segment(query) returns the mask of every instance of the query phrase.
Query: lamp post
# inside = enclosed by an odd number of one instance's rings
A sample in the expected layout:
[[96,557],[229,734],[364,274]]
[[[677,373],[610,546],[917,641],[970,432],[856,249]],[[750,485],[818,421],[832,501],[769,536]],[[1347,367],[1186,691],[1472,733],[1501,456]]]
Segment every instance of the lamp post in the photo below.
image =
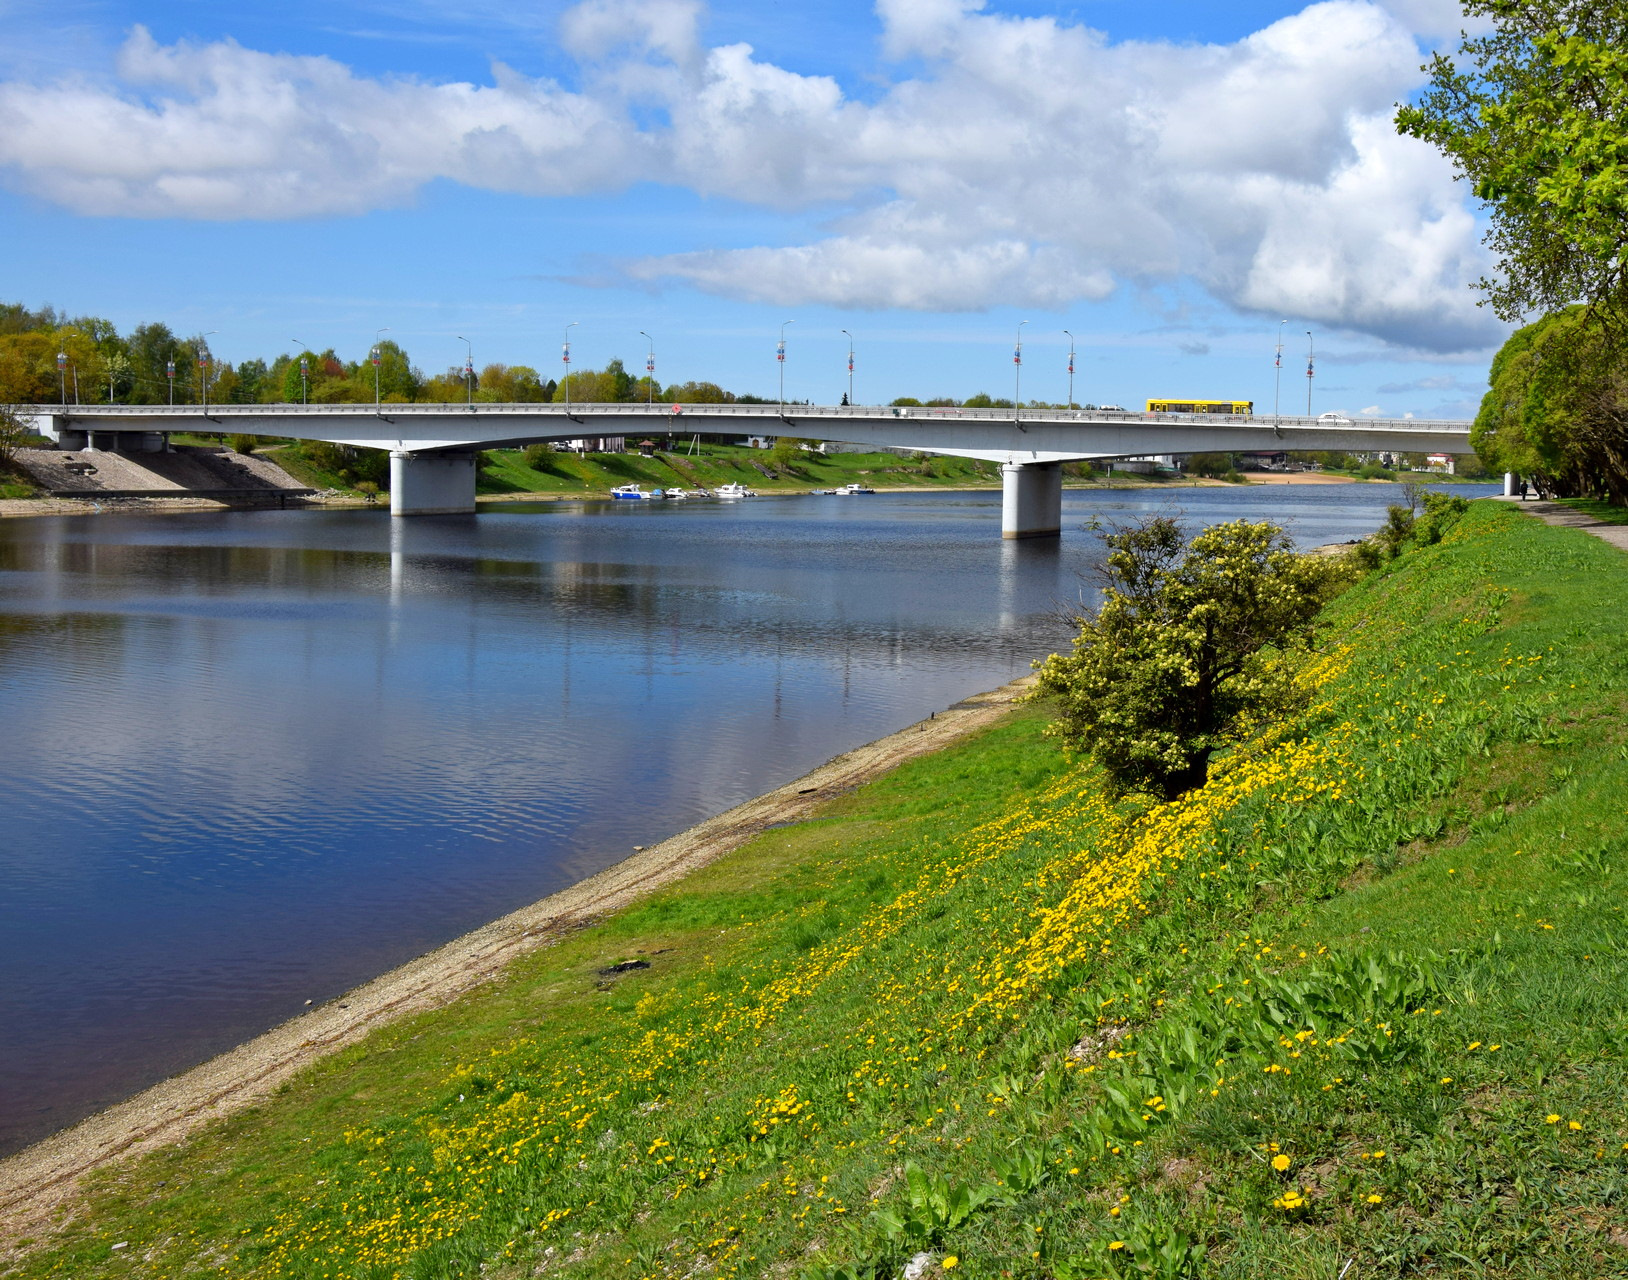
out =
[[1307,418],[1312,417],[1312,393],[1314,373],[1314,342],[1312,331],[1307,331],[1308,342],[1307,391]]
[[784,394],[784,379],[786,352],[785,333],[785,327],[796,320],[787,320],[782,323],[780,330],[780,337],[777,348],[777,361],[779,368],[779,399],[781,416],[784,416],[785,399]]
[[65,350],[60,349],[57,358],[57,367],[59,374],[59,383],[61,404],[65,409],[66,403],[66,376],[67,358]]
[[1280,425],[1281,421],[1280,415],[1281,361],[1283,346],[1283,329],[1287,322],[1281,320],[1275,352],[1274,426]]
[[853,336],[846,328],[840,331],[849,338],[849,343],[847,365],[848,380],[847,403],[852,406],[853,400],[854,350],[854,341]]
[[381,361],[380,338],[383,332],[391,331],[387,325],[376,330],[375,339],[370,356],[375,375],[375,410],[377,415],[380,409],[380,365]]
[[1065,329],[1064,334],[1070,337],[1070,345],[1067,370],[1069,379],[1068,384],[1068,407],[1071,411],[1075,408],[1073,390],[1075,366],[1075,339],[1071,332]]
[[168,389],[168,403],[172,408],[174,403],[174,390],[176,366],[173,357],[166,361],[166,374]]
[[305,352],[310,348],[300,340],[292,337],[300,351],[299,363],[301,380],[301,402],[303,406],[308,403],[308,363]]
[[1029,322],[1025,320],[1020,322],[1017,327],[1014,351],[1015,381],[1014,400],[1014,424],[1018,423],[1020,419],[1021,398],[1020,394],[1021,378],[1021,354],[1022,350],[1021,337],[1021,328]]
[[207,416],[209,371],[212,362],[207,347],[206,340],[208,336],[212,336],[219,331],[210,331],[200,337],[197,361],[200,372],[201,392],[202,405],[205,416]]
[[647,338],[648,347],[646,367],[647,379],[647,409],[653,405],[654,372],[655,368],[653,338],[645,331],[639,331],[640,335]]
[[571,407],[570,372],[570,351],[569,328],[578,326],[580,322],[572,322],[565,327],[562,349],[562,359],[564,367],[565,401],[568,415]]
[[466,384],[466,402],[472,409],[472,389],[474,372],[472,362],[472,342],[461,335],[457,335],[459,339],[466,342],[466,364],[464,369]]

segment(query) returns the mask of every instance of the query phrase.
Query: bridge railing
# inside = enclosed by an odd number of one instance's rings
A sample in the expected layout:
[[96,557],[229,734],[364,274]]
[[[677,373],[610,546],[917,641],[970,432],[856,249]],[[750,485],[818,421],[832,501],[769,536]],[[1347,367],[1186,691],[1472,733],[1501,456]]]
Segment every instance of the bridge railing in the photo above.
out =
[[685,423],[712,418],[759,421],[795,428],[799,420],[939,422],[1105,425],[1170,424],[1295,429],[1417,431],[1422,434],[1469,429],[1467,421],[1408,418],[1351,417],[1340,420],[1291,415],[1222,415],[1090,409],[970,408],[959,406],[824,406],[793,404],[647,404],[615,402],[562,403],[422,402],[406,404],[344,403],[340,404],[80,405],[44,404],[10,406],[21,417],[47,416],[112,423],[125,419],[172,418],[188,425],[204,420],[224,428],[237,418],[395,418],[446,417],[561,418],[584,420],[606,417],[646,419],[682,429]]

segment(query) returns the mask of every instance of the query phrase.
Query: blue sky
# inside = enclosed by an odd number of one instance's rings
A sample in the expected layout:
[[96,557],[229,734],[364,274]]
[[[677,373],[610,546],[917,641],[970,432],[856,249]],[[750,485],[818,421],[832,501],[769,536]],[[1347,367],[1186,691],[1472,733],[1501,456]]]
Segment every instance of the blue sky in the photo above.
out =
[[846,387],[847,328],[856,341],[856,398],[1012,393],[1012,340],[1024,320],[1023,396],[1063,400],[1070,330],[1077,348],[1075,399],[1131,405],[1150,395],[1222,395],[1274,402],[1274,343],[1283,331],[1282,408],[1305,409],[1307,342],[1318,351],[1313,408],[1427,417],[1472,414],[1502,330],[1467,286],[1486,269],[1478,214],[1442,159],[1389,127],[1391,105],[1419,89],[1419,64],[1460,25],[1449,0],[1326,0],[1318,5],[918,0],[800,6],[665,0],[589,0],[575,5],[403,0],[221,4],[0,0],[8,41],[0,53],[0,298],[204,333],[223,359],[271,356],[300,342],[358,358],[382,325],[430,372],[473,358],[557,370],[566,323],[578,365],[642,364],[649,331],[661,379],[706,378],[741,391],[774,391],[776,338],[788,319],[787,395],[832,402]]

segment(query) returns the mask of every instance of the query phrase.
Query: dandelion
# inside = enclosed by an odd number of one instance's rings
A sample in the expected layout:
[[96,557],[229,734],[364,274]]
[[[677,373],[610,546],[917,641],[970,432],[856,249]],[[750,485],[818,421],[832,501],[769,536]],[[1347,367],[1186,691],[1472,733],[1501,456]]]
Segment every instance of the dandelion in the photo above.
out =
[[1383,1195],[1376,1193],[1371,1193],[1366,1198],[1366,1203],[1373,1204],[1380,1204],[1383,1200]]
[[942,1269],[947,1271],[953,1269],[959,1265],[959,1259],[958,1255],[949,1255],[941,1260],[940,1265]]
[[1549,1113],[1545,1118],[1545,1123],[1552,1125],[1557,1124],[1562,1117],[1556,1113]]
[[1575,1131],[1580,1131],[1583,1127],[1580,1122],[1574,1120],[1569,1122],[1569,1129]]
[[1117,1251],[1125,1248],[1125,1242],[1121,1240],[1117,1240],[1109,1243],[1108,1248],[1112,1251]]
[[1279,1172],[1285,1172],[1290,1166],[1290,1158],[1286,1155],[1280,1154],[1273,1157],[1270,1163],[1272,1168]]

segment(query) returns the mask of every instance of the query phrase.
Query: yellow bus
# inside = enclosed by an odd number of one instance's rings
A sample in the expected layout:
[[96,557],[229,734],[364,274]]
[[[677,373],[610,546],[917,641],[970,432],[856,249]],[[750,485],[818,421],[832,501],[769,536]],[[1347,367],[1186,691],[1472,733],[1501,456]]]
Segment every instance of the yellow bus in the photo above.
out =
[[1236,400],[1190,399],[1147,399],[1147,413],[1220,414],[1250,416],[1253,412],[1253,402]]

